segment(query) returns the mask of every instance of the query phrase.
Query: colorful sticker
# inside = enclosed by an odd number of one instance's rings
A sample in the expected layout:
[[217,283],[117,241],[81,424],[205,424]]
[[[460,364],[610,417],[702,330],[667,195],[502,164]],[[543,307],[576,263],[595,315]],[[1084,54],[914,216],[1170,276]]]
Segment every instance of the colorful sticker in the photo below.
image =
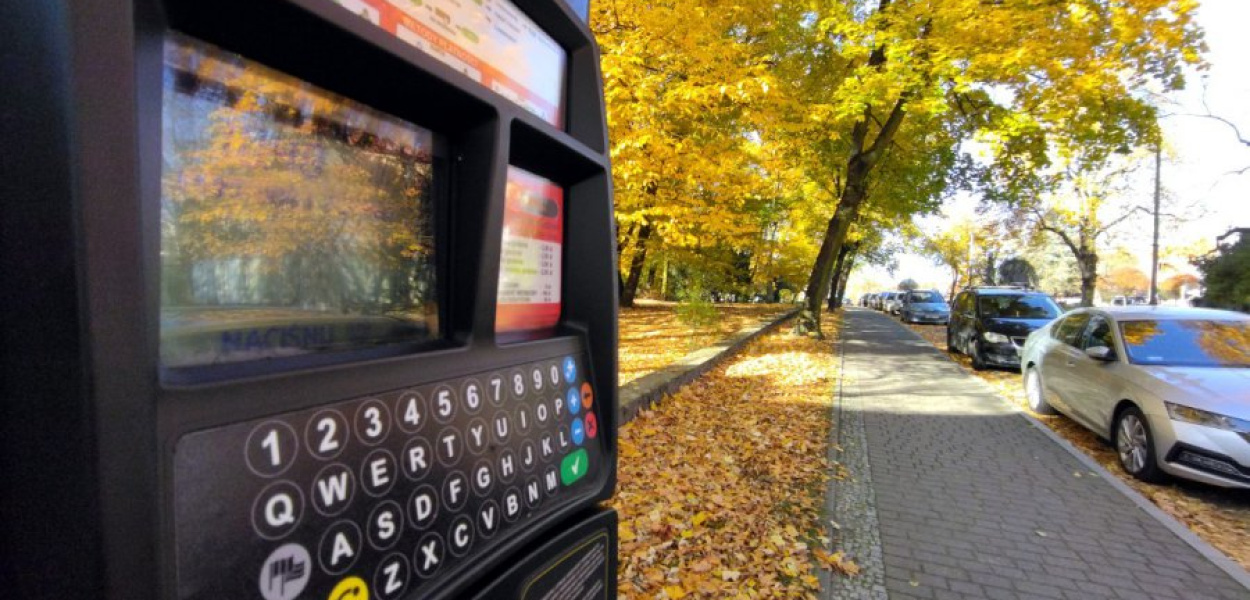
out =
[[502,240],[496,320],[496,333],[537,332],[553,329],[559,319],[561,310],[561,295],[563,224],[563,190],[552,182],[515,167],[509,167]]

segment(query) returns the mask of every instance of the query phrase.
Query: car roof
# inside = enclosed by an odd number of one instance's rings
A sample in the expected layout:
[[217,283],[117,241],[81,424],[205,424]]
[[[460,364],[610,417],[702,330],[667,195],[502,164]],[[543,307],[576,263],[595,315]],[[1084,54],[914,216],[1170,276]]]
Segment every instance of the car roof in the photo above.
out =
[[1005,288],[994,287],[990,288],[971,288],[966,291],[981,295],[1041,295],[1046,296],[1047,294],[1041,291],[1016,288]]
[[1077,310],[1102,312],[1120,321],[1133,320],[1169,320],[1202,319],[1250,321],[1250,315],[1231,311],[1205,308],[1162,306],[1150,306],[1121,306],[1099,307],[1092,309],[1079,309]]

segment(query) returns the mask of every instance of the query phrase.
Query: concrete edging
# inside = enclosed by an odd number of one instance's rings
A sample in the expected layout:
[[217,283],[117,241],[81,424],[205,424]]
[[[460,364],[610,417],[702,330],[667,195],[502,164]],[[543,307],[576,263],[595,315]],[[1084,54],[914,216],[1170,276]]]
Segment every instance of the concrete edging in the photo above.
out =
[[618,412],[618,423],[622,425],[632,420],[641,410],[649,408],[660,402],[665,395],[676,391],[709,370],[759,336],[772,330],[799,312],[797,306],[775,317],[771,321],[758,325],[744,327],[732,335],[710,346],[691,352],[672,364],[630,382],[618,388],[619,407]]
[[[1027,421],[1044,435],[1072,455],[1080,462],[1105,480],[1114,488],[1130,499],[1137,507],[1149,515],[1204,557],[1250,591],[1250,572],[1197,535],[1180,521],[1165,512],[1087,454],[1017,405],[1001,395],[998,391],[980,378],[974,376],[975,383],[1007,405],[1016,414]],[[903,326],[907,333],[924,342],[935,352],[958,368],[964,369],[944,352],[932,345],[929,341],[907,327]]]

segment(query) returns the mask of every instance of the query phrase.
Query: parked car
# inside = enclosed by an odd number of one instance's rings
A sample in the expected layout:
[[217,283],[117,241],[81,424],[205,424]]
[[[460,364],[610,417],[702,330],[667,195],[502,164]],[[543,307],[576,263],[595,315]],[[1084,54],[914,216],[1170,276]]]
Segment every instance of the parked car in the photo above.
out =
[[1132,307],[1097,309],[1077,309],[1030,335],[1023,350],[1022,369],[1028,402],[1036,413],[1061,412],[1113,444],[1123,470],[1144,481],[1158,481],[1167,474],[1224,487],[1250,489],[1250,316],[1234,312],[1183,307]]
[[858,301],[858,306],[862,307],[866,307],[868,304],[868,300],[871,295],[872,294],[866,293],[861,295]]
[[972,366],[979,370],[991,366],[1018,368],[1020,364],[1020,350],[1029,334],[1059,316],[1062,311],[1048,294],[1017,287],[973,287],[962,290],[953,301],[947,329],[947,345],[952,351],[968,355],[972,360]]
[[879,292],[874,295],[871,306],[875,310],[883,310],[883,304],[887,296],[888,292]]
[[901,298],[904,292],[895,292],[887,292],[888,295],[883,304],[883,311],[892,315],[897,315],[901,304]]
[[935,290],[918,290],[903,293],[901,307],[899,312],[901,320],[906,323],[925,323],[948,324],[950,315],[950,308],[941,294]]

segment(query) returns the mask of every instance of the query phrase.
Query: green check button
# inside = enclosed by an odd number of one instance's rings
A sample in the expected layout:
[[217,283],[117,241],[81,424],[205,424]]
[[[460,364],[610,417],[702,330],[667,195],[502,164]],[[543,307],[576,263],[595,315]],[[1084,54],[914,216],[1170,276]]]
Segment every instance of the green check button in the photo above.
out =
[[561,465],[561,481],[566,486],[571,485],[585,475],[589,468],[589,460],[588,455],[585,449],[579,449],[563,458]]

